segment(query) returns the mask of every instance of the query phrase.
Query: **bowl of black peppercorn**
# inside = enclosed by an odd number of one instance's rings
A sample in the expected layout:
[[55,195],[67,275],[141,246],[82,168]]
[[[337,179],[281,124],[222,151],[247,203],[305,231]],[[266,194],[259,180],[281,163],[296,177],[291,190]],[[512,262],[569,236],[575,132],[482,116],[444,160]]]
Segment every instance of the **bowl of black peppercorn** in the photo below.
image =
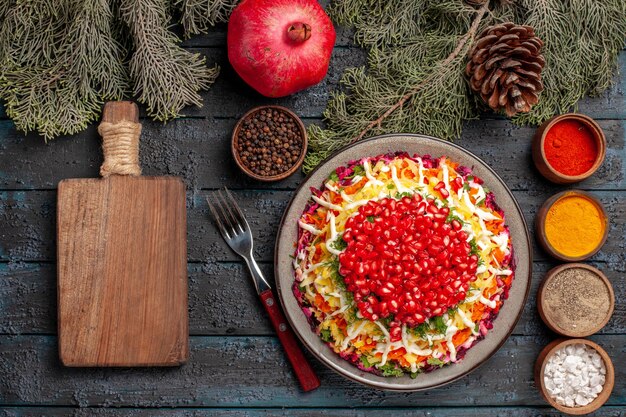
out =
[[307,139],[305,126],[299,117],[290,110],[284,107],[275,105],[255,107],[247,112],[235,125],[232,136],[232,154],[238,166],[244,173],[253,178],[262,181],[277,181],[286,178],[295,172],[302,165],[307,147]]

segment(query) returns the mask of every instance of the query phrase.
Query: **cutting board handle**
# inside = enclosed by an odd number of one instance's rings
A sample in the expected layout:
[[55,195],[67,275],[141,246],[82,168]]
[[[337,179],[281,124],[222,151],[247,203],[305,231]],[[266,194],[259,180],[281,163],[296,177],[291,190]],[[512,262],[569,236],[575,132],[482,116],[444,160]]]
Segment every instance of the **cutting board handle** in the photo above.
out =
[[128,101],[106,102],[104,107],[102,120],[97,130],[103,138],[102,146],[104,157],[104,161],[100,169],[101,177],[107,177],[111,175],[131,175],[136,176],[141,175],[141,168],[139,164],[139,139],[141,132],[141,125],[139,121],[139,110],[135,103]]

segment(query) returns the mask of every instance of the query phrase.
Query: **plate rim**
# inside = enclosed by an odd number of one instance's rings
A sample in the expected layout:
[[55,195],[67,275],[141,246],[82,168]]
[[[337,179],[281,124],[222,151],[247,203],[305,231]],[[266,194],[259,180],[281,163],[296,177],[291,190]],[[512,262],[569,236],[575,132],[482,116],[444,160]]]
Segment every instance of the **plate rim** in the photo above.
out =
[[[444,386],[454,382],[470,374],[487,362],[495,355],[509,339],[522,316],[527,303],[532,282],[533,252],[532,244],[527,223],[517,200],[508,186],[496,171],[481,158],[470,151],[453,142],[427,135],[411,133],[392,133],[375,136],[355,142],[333,152],[317,165],[302,181],[294,191],[282,214],[276,235],[274,247],[274,257],[273,261],[275,286],[286,319],[302,345],[319,361],[332,370],[343,377],[368,387],[384,391],[403,392],[414,392],[425,391]],[[522,305],[505,337],[488,353],[484,359],[471,367],[465,372],[438,383],[423,387],[415,387],[400,385],[393,386],[390,382],[382,383],[365,380],[349,372],[326,359],[323,354],[317,352],[309,346],[294,324],[293,319],[287,311],[280,282],[278,278],[279,271],[278,264],[280,236],[285,225],[286,218],[296,197],[304,188],[310,178],[330,160],[351,149],[364,143],[377,141],[382,139],[395,137],[411,137],[431,140],[447,146],[451,146],[477,160],[497,179],[507,192],[519,215],[523,226],[525,240],[528,250],[528,277]],[[291,287],[287,289],[291,292]],[[336,352],[332,353],[339,356]]]

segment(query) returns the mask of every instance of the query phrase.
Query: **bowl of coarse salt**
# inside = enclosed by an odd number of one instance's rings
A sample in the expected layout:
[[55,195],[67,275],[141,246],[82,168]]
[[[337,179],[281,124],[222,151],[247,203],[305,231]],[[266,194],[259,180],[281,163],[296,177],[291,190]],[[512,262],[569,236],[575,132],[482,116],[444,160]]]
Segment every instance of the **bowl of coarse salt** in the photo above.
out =
[[535,383],[548,403],[561,412],[572,415],[579,415],[591,413],[601,407],[608,399],[613,389],[615,376],[613,364],[608,355],[598,344],[586,339],[558,339],[547,345],[541,352],[535,365]]

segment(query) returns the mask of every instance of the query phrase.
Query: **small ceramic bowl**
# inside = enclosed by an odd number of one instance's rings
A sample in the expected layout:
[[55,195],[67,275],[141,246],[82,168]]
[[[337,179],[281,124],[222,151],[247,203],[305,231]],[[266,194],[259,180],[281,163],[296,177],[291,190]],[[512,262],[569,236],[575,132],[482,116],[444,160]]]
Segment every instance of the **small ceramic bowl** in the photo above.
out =
[[[231,151],[236,163],[241,170],[250,177],[258,180],[267,182],[278,181],[287,178],[299,169],[303,163],[307,148],[307,134],[306,129],[301,119],[292,111],[282,106],[274,105],[267,105],[253,108],[241,117],[233,129],[231,145]],[[239,132],[245,120],[256,113],[259,113],[263,110],[279,110],[290,116],[296,124],[302,136],[302,149],[299,157],[295,163],[288,170],[276,175],[270,176],[260,175],[250,170],[242,161],[238,149],[238,140]]]
[[[539,288],[537,298],[537,306],[539,314],[546,325],[553,331],[561,335],[571,337],[584,337],[589,336],[597,332],[604,327],[611,317],[614,309],[615,299],[614,292],[611,283],[603,273],[598,269],[588,265],[580,263],[568,263],[556,267],[548,271]],[[555,317],[547,305],[547,288],[557,275],[569,269],[585,269],[592,272],[606,288],[608,292],[609,304],[606,316],[596,322],[593,326],[581,330],[571,329],[567,329],[560,325],[558,317]]]
[[[537,213],[535,223],[535,231],[537,239],[540,245],[548,254],[557,259],[566,262],[577,262],[587,259],[597,253],[604,244],[607,238],[609,227],[607,214],[601,202],[596,198],[590,194],[581,190],[568,190],[556,194],[546,200]],[[571,196],[580,196],[586,198],[595,204],[604,220],[604,233],[597,247],[588,253],[577,257],[568,256],[556,250],[548,241],[545,230],[545,225],[546,217],[552,205],[562,198]]]
[[[606,151],[606,139],[602,130],[596,121],[585,115],[574,113],[569,113],[556,116],[543,123],[537,130],[533,138],[532,145],[532,154],[534,162],[537,168],[542,175],[549,180],[555,183],[563,184],[579,182],[591,176],[601,165],[605,157]],[[557,123],[564,120],[575,120],[586,126],[592,134],[596,142],[597,150],[597,157],[592,166],[588,171],[576,176],[572,176],[564,174],[554,169],[549,163],[546,158],[544,145],[547,132]]]
[[[581,415],[590,413],[601,407],[609,398],[614,386],[615,378],[614,368],[611,360],[606,351],[597,344],[587,339],[558,339],[547,345],[541,352],[535,364],[534,373],[535,383],[544,398],[551,406],[564,413],[572,415]],[[584,344],[596,350],[603,360],[606,368],[605,382],[603,386],[603,389],[593,401],[585,406],[575,407],[569,407],[558,404],[555,400],[551,398],[544,384],[544,376],[547,359],[558,350],[570,344]]]

